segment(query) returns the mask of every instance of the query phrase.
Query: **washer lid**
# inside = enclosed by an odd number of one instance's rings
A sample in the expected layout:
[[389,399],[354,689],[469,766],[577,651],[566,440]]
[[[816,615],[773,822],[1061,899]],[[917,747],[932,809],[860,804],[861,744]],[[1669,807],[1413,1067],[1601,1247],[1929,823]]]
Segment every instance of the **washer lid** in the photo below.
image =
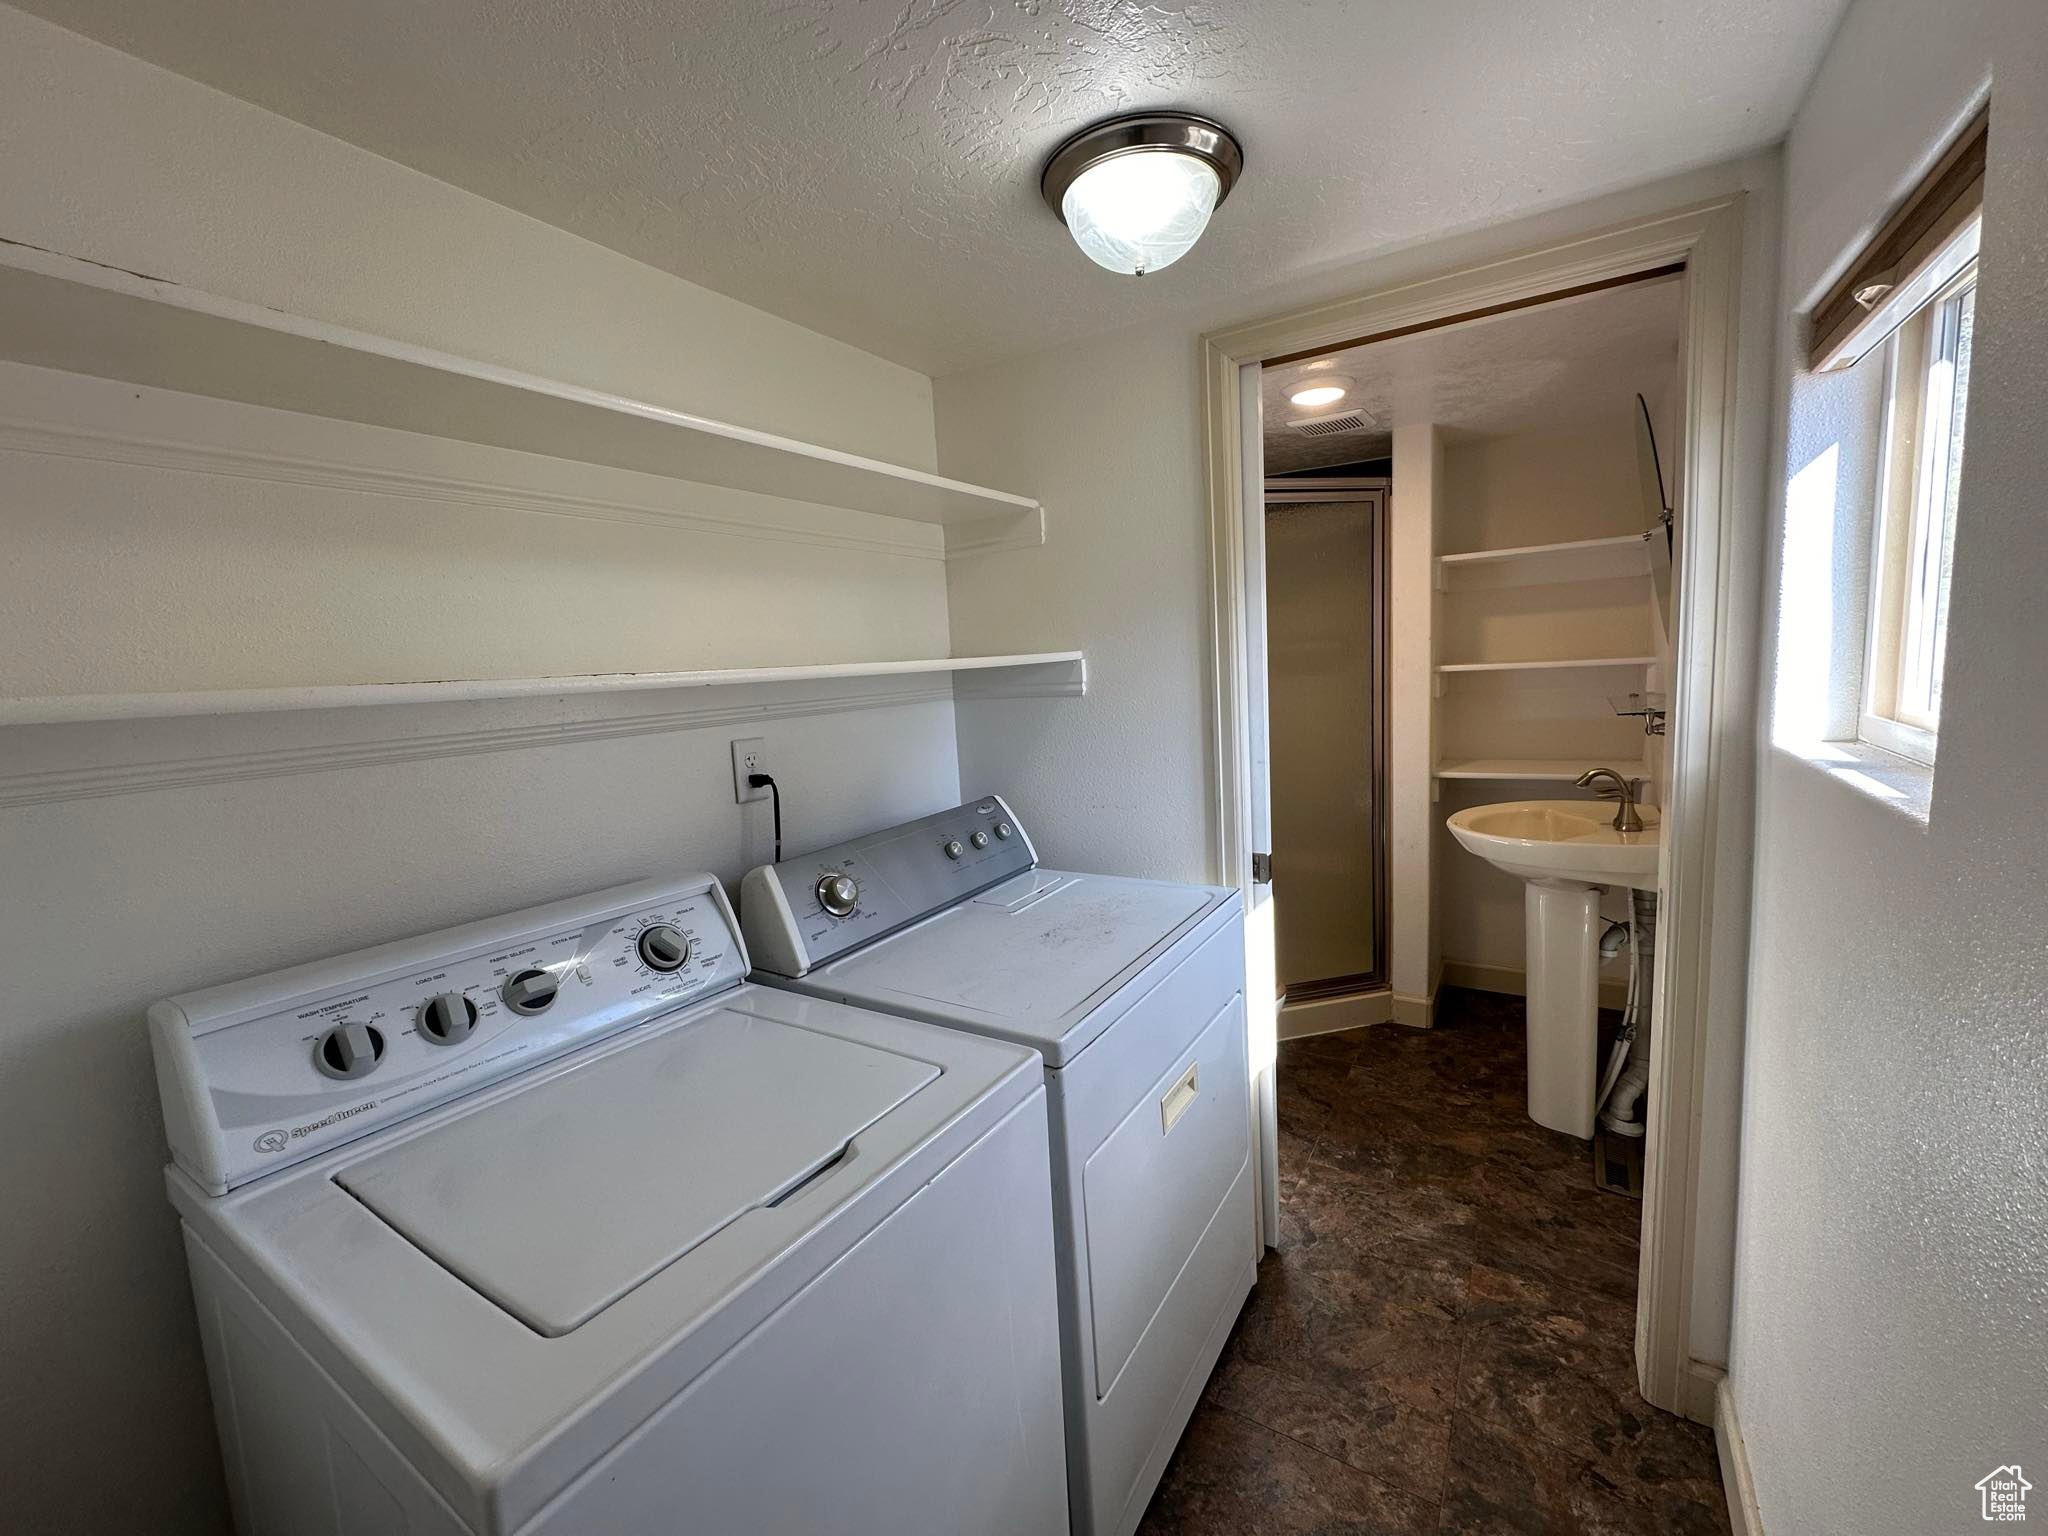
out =
[[938,1067],[905,1055],[726,1008],[353,1163],[335,1174],[336,1181],[406,1239],[538,1333],[566,1334],[684,1255],[709,1242],[750,1211],[770,1205],[841,1155],[850,1140],[941,1075]]

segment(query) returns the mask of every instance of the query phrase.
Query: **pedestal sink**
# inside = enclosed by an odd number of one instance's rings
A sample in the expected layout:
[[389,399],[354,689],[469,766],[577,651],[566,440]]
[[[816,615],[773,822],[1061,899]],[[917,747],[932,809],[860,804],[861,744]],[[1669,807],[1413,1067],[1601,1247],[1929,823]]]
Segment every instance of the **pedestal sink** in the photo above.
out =
[[1598,943],[1604,926],[1598,908],[1600,887],[1656,888],[1660,829],[1657,809],[1642,807],[1643,831],[1622,833],[1614,827],[1614,808],[1597,801],[1523,801],[1473,807],[1450,816],[1447,827],[1464,848],[1525,882],[1529,1116],[1540,1124],[1584,1139],[1592,1136],[1597,1078]]

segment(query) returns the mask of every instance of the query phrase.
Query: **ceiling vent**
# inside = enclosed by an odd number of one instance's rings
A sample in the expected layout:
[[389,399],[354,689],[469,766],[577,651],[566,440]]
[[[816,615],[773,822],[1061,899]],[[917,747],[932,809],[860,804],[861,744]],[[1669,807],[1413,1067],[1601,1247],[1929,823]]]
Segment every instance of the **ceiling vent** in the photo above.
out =
[[1357,411],[1338,415],[1290,421],[1289,425],[1296,432],[1304,436],[1316,438],[1365,431],[1372,426],[1371,420]]

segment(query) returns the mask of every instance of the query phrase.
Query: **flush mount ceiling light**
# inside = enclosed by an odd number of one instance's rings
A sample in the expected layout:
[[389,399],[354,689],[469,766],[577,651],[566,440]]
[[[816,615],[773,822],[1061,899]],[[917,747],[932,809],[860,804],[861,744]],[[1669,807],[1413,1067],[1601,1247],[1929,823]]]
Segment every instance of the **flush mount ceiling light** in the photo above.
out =
[[1041,180],[1041,193],[1091,260],[1111,271],[1138,276],[1168,266],[1191,249],[1239,176],[1243,162],[1241,147],[1227,130],[1215,122],[1187,113],[1137,113],[1095,124],[1067,140],[1048,161]]
[[1318,407],[1331,404],[1345,397],[1353,379],[1340,375],[1322,375],[1303,379],[1290,388],[1288,398],[1292,404],[1305,407]]

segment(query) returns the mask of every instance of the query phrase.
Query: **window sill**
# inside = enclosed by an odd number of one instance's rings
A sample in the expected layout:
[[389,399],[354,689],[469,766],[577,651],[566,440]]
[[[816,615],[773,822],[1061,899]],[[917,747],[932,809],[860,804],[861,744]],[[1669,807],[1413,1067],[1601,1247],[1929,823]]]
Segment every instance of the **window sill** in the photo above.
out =
[[1860,741],[1832,741],[1776,743],[1779,749],[1811,765],[1842,785],[1909,819],[1924,830],[1930,816],[1934,768]]

